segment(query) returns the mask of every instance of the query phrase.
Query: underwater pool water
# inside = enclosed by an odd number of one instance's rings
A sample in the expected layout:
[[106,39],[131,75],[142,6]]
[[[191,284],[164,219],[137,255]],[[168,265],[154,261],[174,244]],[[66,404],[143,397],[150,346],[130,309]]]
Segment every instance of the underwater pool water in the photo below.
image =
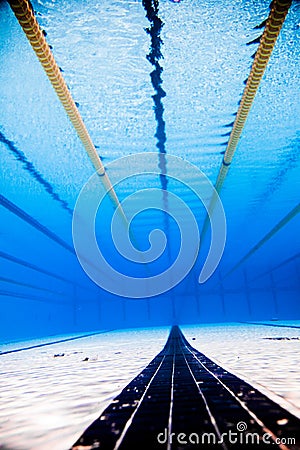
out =
[[[98,175],[7,1],[0,1],[0,145],[1,159],[0,198],[1,225],[0,232],[0,333],[1,393],[0,417],[3,448],[22,450],[68,448],[112,400],[164,346],[170,325],[179,324],[193,345],[218,363],[300,418],[298,359],[300,304],[300,242],[299,169],[300,117],[299,66],[300,3],[293,0],[255,97],[215,210],[210,214],[211,225],[204,234],[206,216],[225,151],[263,29],[261,25],[269,15],[268,0],[181,0],[107,0],[99,1],[32,0],[33,10],[102,162],[127,219],[119,215],[100,182],[108,179]],[[93,253],[96,242],[106,261],[99,262],[99,253]],[[209,278],[199,284],[199,276],[205,268]],[[100,194],[104,199],[97,209]]]
[[[299,37],[300,10],[298,1],[292,3],[257,93],[221,194],[227,225],[227,238],[223,255],[217,269],[207,282],[199,285],[198,277],[209,248],[210,233],[206,233],[194,266],[187,276],[171,290],[147,299],[132,299],[123,287],[123,297],[109,293],[92,282],[82,269],[74,253],[72,238],[72,213],[80,191],[93,173],[93,168],[46,76],[7,2],[0,2],[0,87],[1,117],[0,121],[1,181],[1,338],[5,341],[22,338],[97,329],[235,320],[290,319],[299,317],[299,140],[300,119],[299,102]],[[200,232],[205,218],[205,209],[189,187],[198,181],[188,167],[178,168],[179,182],[171,178],[171,156],[181,157],[199,168],[214,185],[244,86],[258,44],[247,45],[261,35],[262,29],[256,28],[269,14],[268,1],[226,1],[202,2],[191,0],[174,3],[170,1],[130,1],[77,2],[33,0],[34,11],[95,145],[112,181],[128,176],[129,171],[144,172],[148,163],[120,163],[118,158],[139,153],[157,152],[156,174],[131,176],[115,186],[120,201],[143,189],[158,189],[157,208],[168,207],[168,195],[177,194],[192,211]],[[107,200],[97,218],[97,238],[104,255],[114,267],[129,276],[146,277],[160,273],[174,262],[180,249],[180,233],[174,219],[185,220],[185,214],[175,205],[165,212],[147,208],[147,198],[143,193],[126,205],[126,215],[140,208],[146,209],[133,220],[131,227],[138,249],[149,249],[149,232],[159,228],[166,234],[167,244],[161,257],[141,269],[140,261],[132,264],[118,256],[110,235],[110,225],[113,209]],[[296,208],[294,216],[230,275],[231,269],[283,219]]]

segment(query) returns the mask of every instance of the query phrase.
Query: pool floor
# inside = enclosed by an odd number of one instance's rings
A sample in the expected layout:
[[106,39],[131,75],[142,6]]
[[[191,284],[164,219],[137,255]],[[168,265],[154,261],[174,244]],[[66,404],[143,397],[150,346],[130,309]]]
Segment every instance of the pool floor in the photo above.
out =
[[[86,428],[96,419],[111,402],[149,363],[163,349],[169,334],[170,328],[166,328],[122,330],[106,332],[100,334],[1,355],[2,370],[0,388],[1,403],[0,408],[0,424],[1,444],[5,449],[24,450],[61,450],[69,448],[78,440]],[[300,363],[299,345],[300,331],[300,322],[277,323],[275,324],[224,324],[180,327],[184,334],[193,347],[218,364],[254,387],[283,408],[300,418],[300,376],[297,370]],[[56,339],[49,339],[3,345],[1,351],[5,352],[50,342]]]

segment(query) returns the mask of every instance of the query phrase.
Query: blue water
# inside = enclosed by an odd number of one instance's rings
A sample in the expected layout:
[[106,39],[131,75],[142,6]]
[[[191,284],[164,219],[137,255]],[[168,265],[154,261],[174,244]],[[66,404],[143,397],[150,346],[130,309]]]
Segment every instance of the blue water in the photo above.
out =
[[[6,341],[31,337],[110,328],[138,327],[183,323],[300,319],[299,213],[295,216],[230,275],[231,269],[292,210],[299,205],[299,150],[300,136],[299,67],[300,4],[293,2],[256,96],[221,195],[227,223],[227,237],[223,256],[214,274],[202,285],[197,281],[209,249],[210,231],[205,236],[195,263],[188,275],[172,289],[153,297],[134,299],[126,294],[126,284],[122,285],[123,297],[113,294],[98,286],[84,272],[74,252],[72,233],[72,214],[80,191],[94,173],[93,167],[25,36],[7,2],[0,2],[0,81],[1,221],[0,240],[1,246],[0,339]],[[188,186],[194,183],[192,171],[178,167],[179,182],[170,177],[171,154],[194,164],[215,184],[231,126],[258,44],[246,45],[261,34],[262,29],[255,29],[269,14],[269,1],[213,1],[183,0],[177,4],[170,1],[60,1],[32,1],[36,15],[50,45],[94,143],[112,180],[126,176],[130,168],[142,173],[146,166],[117,163],[120,157],[151,152],[157,153],[157,174],[130,177],[115,188],[120,201],[142,189],[160,189],[159,206],[169,213],[148,208],[144,192],[124,209],[126,214],[143,206],[145,210],[132,221],[132,234],[139,250],[149,250],[149,233],[155,229],[163,230],[168,241],[163,254],[152,263],[126,261],[115,249],[110,233],[113,210],[108,198],[96,217],[96,236],[104,255],[117,270],[130,277],[146,278],[158,274],[172,265],[180,251],[180,229],[171,215],[184,221],[187,215],[172,205],[170,196],[173,191],[193,211],[200,233],[206,216],[204,207]],[[180,279],[177,272],[170,276]]]

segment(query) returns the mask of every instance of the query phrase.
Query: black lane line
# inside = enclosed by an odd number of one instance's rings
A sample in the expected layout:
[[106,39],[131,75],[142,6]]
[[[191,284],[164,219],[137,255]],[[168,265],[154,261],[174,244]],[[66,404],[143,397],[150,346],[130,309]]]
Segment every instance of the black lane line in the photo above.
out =
[[100,417],[93,422],[87,429],[84,434],[73,447],[84,445],[92,445],[101,440],[101,448],[108,449],[113,449],[120,435],[130,418],[134,413],[143,395],[146,391],[147,387],[158,370],[164,359],[163,351],[156,356],[144,370],[135,378],[129,384],[113,401]]
[[294,325],[276,324],[265,323],[257,322],[238,322],[244,324],[258,325],[263,326],[276,327],[285,328],[300,329],[300,326]]
[[[137,411],[134,417],[131,425],[126,433],[124,438],[116,448],[123,449],[132,449],[137,448],[150,450],[154,449],[169,448],[165,438],[172,433],[179,434],[183,430],[190,433],[197,429],[192,421],[186,421],[184,425],[188,425],[188,429],[184,426],[183,422],[186,416],[184,410],[184,405],[187,409],[190,398],[195,398],[194,407],[194,417],[201,417],[203,421],[202,432],[210,433],[218,441],[216,431],[211,421],[205,403],[199,394],[196,386],[187,368],[184,364],[184,360],[178,340],[177,333],[173,332],[170,336],[169,341],[169,347],[165,350],[166,355],[163,363],[152,382],[143,401]],[[178,421],[178,429],[174,428],[174,418],[177,414]],[[220,445],[215,448],[222,448]],[[199,427],[198,420],[197,421],[197,427]]]
[[[92,423],[73,446],[71,450],[78,450],[82,448],[98,448],[106,450],[130,450],[139,449],[148,450],[165,449],[170,450],[214,448],[218,449],[241,448],[248,444],[247,448],[256,449],[285,448],[300,449],[300,420],[262,394],[247,383],[223,369],[190,345],[178,327],[173,327],[164,348],[138,376],[127,386],[105,410],[97,420]],[[288,444],[284,447],[278,447],[275,438],[295,438],[295,444]],[[240,422],[246,426],[246,432],[241,433],[237,427]],[[229,439],[230,432],[233,440],[238,437],[238,443]],[[184,444],[177,441],[181,432],[180,441],[184,440]],[[267,442],[262,441],[268,432]],[[228,435],[220,439],[224,432]],[[250,437],[246,437],[247,433],[251,433]]]
[[[188,436],[192,436],[194,432],[198,435],[206,433],[215,444],[212,448],[225,448],[227,447],[217,443],[220,438],[218,426],[205,398],[200,390],[189,365],[186,360],[185,352],[181,338],[179,329],[176,329],[176,348],[174,369],[174,402],[172,412],[172,421],[169,434],[174,433],[177,437],[182,433],[186,434],[184,448],[190,448]],[[170,448],[180,448],[178,440],[169,438]],[[191,446],[195,448],[195,443]]]
[[[300,420],[274,402],[247,383],[222,368],[191,346],[182,334],[182,338],[186,344],[186,348],[193,357],[209,375],[211,380],[213,379],[220,384],[214,385],[214,389],[210,394],[209,390],[211,387],[208,383],[204,383],[204,389],[207,389],[207,398],[209,403],[214,402],[214,394],[217,404],[218,400],[215,389],[220,389],[221,385],[225,390],[223,392],[229,399],[228,392],[231,397],[232,406],[227,401],[219,398],[220,405],[215,406],[219,409],[218,424],[221,428],[225,424],[224,432],[228,430],[232,420],[234,425],[233,431],[237,431],[236,426],[238,422],[245,422],[247,425],[247,432],[257,433],[262,436],[266,431],[280,438],[295,438],[296,445],[287,448],[300,449]],[[261,441],[257,448],[263,448],[263,444]],[[271,439],[272,449],[275,444]],[[233,414],[230,418],[230,409]],[[270,444],[266,443],[268,449]],[[248,418],[245,415],[246,411]],[[283,420],[285,424],[282,425]]]
[[[0,195],[0,205],[4,207],[11,212],[36,229],[68,251],[77,258],[77,255],[74,248],[70,246],[70,245],[57,235],[25,211],[16,205],[1,194]],[[96,265],[92,262],[87,259],[84,255],[80,255],[80,258],[88,263],[92,267],[97,269],[101,273],[102,273]]]
[[91,333],[79,336],[76,336],[71,338],[67,338],[59,340],[46,343],[43,343],[17,349],[0,352],[0,356],[11,353],[15,353],[36,348],[48,346],[52,345],[69,341],[71,341],[88,337],[106,333],[113,331],[115,330],[113,329],[109,329],[103,331]]

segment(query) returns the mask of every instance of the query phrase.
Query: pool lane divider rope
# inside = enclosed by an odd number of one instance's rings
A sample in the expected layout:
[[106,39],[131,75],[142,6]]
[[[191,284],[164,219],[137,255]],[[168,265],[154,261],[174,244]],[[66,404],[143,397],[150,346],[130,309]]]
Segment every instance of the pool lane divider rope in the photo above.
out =
[[42,233],[50,239],[55,242],[74,255],[76,255],[75,250],[70,245],[57,235],[39,222],[25,211],[20,208],[12,202],[2,195],[0,193],[0,205],[2,206],[14,214],[33,227]]
[[[103,165],[81,116],[58,66],[42,31],[40,28],[33,11],[28,0],[8,0],[10,6],[25,34],[37,56],[67,114],[79,137],[90,159],[100,178],[100,180],[113,205],[120,215],[126,228],[129,228],[130,237],[136,248],[140,248],[133,232],[129,227],[127,218],[115,191]],[[145,265],[146,272],[149,273],[148,265]],[[144,263],[143,257],[141,255],[141,262]]]
[[230,275],[237,269],[257,251],[267,242],[279,231],[293,219],[300,211],[300,203],[295,207],[282,219],[255,245],[249,250],[247,254],[243,257],[234,265],[232,269],[225,274],[223,278],[224,278]]
[[25,260],[4,252],[0,250],[0,258],[21,266],[26,267],[26,268],[42,274],[44,275],[58,280],[71,285],[74,287],[77,287],[84,290],[86,293],[86,291],[95,292],[90,288],[85,286],[64,277],[59,274],[50,271],[42,268]]
[[[274,0],[271,5],[271,10],[264,29],[251,69],[242,97],[225,152],[217,178],[215,186],[217,193],[220,193],[227,175],[244,126],[259,86],[279,34],[291,4],[293,0]],[[209,213],[212,214],[216,204],[217,196],[213,193],[209,208]],[[206,215],[201,235],[203,240],[209,224],[209,216]]]
[[[34,228],[42,233],[47,237],[58,244],[73,255],[76,256],[76,253],[73,247],[72,247],[66,242],[56,234],[50,230],[29,214],[25,211],[9,200],[0,193],[0,205],[2,206],[15,215]],[[102,273],[100,268],[97,266],[90,260],[85,257],[85,255],[79,255],[82,260],[86,261],[89,265],[95,269],[100,273]]]
[[24,299],[27,301],[34,301],[44,303],[51,303],[51,304],[67,306],[69,305],[67,301],[59,300],[55,298],[49,298],[37,296],[33,294],[32,294],[17,292],[2,290],[0,288],[0,297],[6,297],[13,298]]
[[290,262],[294,261],[300,257],[300,252],[298,252],[298,253],[286,259],[277,265],[259,275],[254,278],[250,280],[250,284],[251,283],[263,277],[272,273],[282,267],[286,265],[292,263]]
[[73,215],[73,211],[69,206],[67,202],[61,198],[58,193],[56,193],[54,188],[35,167],[33,163],[29,161],[23,151],[21,150],[0,131],[0,140],[9,150],[13,154],[17,161],[19,161],[22,163],[23,167],[32,177],[35,180],[40,184],[51,197],[52,199],[60,204],[60,206],[72,216]]
[[10,6],[25,34],[45,71],[47,76],[51,83],[71,122],[77,133],[91,161],[99,176],[101,181],[113,204],[118,210],[127,225],[127,219],[115,191],[107,174],[86,127],[73,99],[49,46],[41,29],[36,19],[33,11],[28,0],[8,0]]

